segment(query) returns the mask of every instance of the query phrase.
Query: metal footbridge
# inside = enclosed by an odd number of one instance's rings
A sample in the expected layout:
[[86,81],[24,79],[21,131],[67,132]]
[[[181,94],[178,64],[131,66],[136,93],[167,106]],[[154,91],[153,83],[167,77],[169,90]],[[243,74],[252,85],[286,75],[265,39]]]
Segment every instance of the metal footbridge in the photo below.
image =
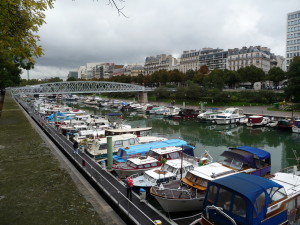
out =
[[84,93],[98,93],[121,92],[144,92],[151,91],[151,89],[148,89],[143,86],[133,84],[123,83],[112,82],[98,81],[72,81],[68,82],[62,82],[48,83],[36,85],[27,86],[14,88],[11,89],[13,95],[43,94],[47,95],[54,94],[66,94],[79,93],[77,94]]

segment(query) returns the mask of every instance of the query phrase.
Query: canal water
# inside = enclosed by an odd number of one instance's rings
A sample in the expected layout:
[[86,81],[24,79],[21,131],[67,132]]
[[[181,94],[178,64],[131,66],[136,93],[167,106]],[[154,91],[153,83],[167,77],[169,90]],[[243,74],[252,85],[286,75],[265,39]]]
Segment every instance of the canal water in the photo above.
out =
[[[272,172],[275,172],[283,168],[294,165],[297,163],[293,150],[296,150],[298,157],[300,157],[300,134],[289,132],[281,131],[266,127],[254,128],[241,125],[219,125],[204,123],[202,123],[196,120],[184,121],[165,119],[161,116],[151,116],[143,114],[128,113],[124,113],[124,118],[127,124],[129,124],[133,127],[152,127],[151,135],[165,137],[169,139],[176,138],[180,138],[195,146],[195,155],[200,156],[206,149],[216,162],[221,153],[230,147],[235,147],[245,145],[263,149],[271,153],[272,168]],[[87,111],[92,114],[99,115],[104,115],[111,111],[111,110],[95,108],[81,105],[74,105],[73,107],[79,107]]]

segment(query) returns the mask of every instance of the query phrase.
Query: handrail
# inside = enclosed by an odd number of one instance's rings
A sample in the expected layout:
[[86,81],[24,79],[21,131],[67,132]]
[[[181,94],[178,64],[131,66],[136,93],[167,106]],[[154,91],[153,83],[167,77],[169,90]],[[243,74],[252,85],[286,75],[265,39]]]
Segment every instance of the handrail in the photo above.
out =
[[225,213],[221,207],[217,207],[213,205],[210,206],[209,204],[207,207],[206,205],[205,211],[207,219],[209,220],[209,215],[208,211],[211,209],[213,209],[217,211],[229,220],[230,220],[230,221],[233,225],[237,225],[233,218],[229,216],[229,215]]

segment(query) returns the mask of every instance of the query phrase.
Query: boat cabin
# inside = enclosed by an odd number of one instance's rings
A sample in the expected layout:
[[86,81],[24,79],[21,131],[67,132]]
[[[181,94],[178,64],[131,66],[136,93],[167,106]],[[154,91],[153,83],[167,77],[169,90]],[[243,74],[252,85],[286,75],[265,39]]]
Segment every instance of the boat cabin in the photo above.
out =
[[231,225],[236,224],[240,225],[277,224],[285,224],[287,221],[287,210],[284,208],[275,214],[268,213],[269,207],[271,208],[275,206],[276,202],[286,200],[287,195],[283,186],[271,180],[265,178],[241,173],[238,173],[233,175],[218,179],[209,182],[204,203],[205,212],[201,220],[201,224],[206,224]]
[[253,175],[261,176],[265,176],[270,173],[271,169],[271,158],[270,153],[264,150],[253,147],[247,146],[241,146],[239,147],[229,148],[229,150],[223,152],[218,162],[227,167],[232,168],[237,171],[239,171]]

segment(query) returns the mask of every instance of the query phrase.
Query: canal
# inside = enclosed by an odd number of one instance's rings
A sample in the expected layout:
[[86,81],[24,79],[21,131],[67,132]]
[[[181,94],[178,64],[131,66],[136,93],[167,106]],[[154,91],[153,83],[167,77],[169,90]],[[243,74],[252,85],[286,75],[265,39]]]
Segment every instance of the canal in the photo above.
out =
[[[133,127],[144,127],[149,126],[153,127],[150,135],[166,137],[170,139],[175,138],[180,138],[195,146],[195,155],[200,156],[206,150],[208,150],[211,156],[217,161],[220,154],[229,147],[235,147],[245,145],[263,149],[271,153],[272,168],[272,172],[275,172],[283,168],[294,165],[297,163],[293,150],[295,150],[300,158],[300,153],[299,149],[300,143],[300,134],[281,131],[266,127],[254,128],[241,125],[218,125],[205,123],[201,123],[196,120],[190,121],[176,121],[168,119],[165,119],[161,116],[151,116],[143,114],[128,113],[124,113],[124,118],[127,124],[129,124]],[[99,115],[105,115],[112,110],[89,107],[76,104],[72,107],[81,108],[92,114]]]

